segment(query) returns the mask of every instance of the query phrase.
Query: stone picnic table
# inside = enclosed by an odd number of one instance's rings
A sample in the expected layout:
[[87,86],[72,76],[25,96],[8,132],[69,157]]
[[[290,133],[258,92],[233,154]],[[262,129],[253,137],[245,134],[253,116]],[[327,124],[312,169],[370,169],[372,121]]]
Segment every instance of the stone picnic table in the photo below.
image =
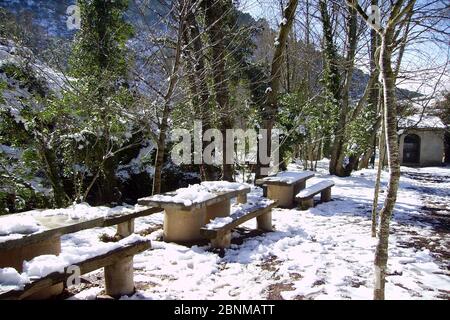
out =
[[[105,214],[85,214],[69,208],[49,210],[36,210],[20,213],[5,215],[0,217],[0,268],[15,268],[19,273],[23,272],[24,261],[29,261],[36,257],[43,255],[59,255],[61,251],[61,236],[67,234],[94,228],[102,228],[117,225],[117,233],[124,238],[134,232],[134,219],[152,214],[161,211],[160,208],[136,207],[132,209],[125,207],[123,211],[109,212],[105,206]],[[62,293],[63,283],[57,283],[34,294],[31,299],[42,299]],[[111,278],[123,278],[122,269],[119,268],[120,274],[113,270],[107,274]]]
[[167,242],[174,242],[183,244],[196,242],[204,239],[200,233],[200,229],[212,220],[218,217],[226,217],[230,215],[231,199],[236,197],[238,203],[247,203],[247,195],[250,191],[250,187],[244,184],[221,181],[215,181],[213,182],[206,182],[166,193],[138,199],[138,204],[146,206],[159,207],[164,209],[163,239]]
[[278,200],[278,206],[282,208],[292,208],[294,205],[294,199],[296,195],[300,190],[304,189],[306,185],[306,181],[314,176],[314,172],[309,171],[297,172],[288,171],[284,171],[279,173],[276,175],[263,178],[257,180],[256,183],[258,185],[267,187],[267,197],[273,200]]
[[[42,210],[35,210],[28,212],[5,215],[0,217],[0,226],[16,224],[8,233],[0,232],[0,268],[13,267],[19,272],[23,272],[23,262],[32,260],[34,258],[41,255],[59,255],[61,252],[61,236],[67,234],[93,228],[102,228],[117,225],[119,235],[127,236],[134,231],[134,219],[161,211],[159,208],[141,208],[138,210],[127,210],[104,216],[94,216],[84,215],[80,217],[76,215],[72,216],[67,209],[56,210],[51,210],[54,214],[49,214]],[[60,293],[62,290],[62,283],[52,287],[46,294]]]

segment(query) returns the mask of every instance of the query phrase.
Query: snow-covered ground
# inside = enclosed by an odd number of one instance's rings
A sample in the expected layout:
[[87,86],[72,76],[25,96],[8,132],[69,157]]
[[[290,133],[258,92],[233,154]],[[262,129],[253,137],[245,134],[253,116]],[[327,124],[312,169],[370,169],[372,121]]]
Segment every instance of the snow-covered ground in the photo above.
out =
[[[192,247],[162,242],[163,213],[136,219],[136,231],[142,236],[152,240],[152,249],[136,256],[134,261],[137,292],[131,297],[122,297],[129,299],[371,299],[373,288],[373,267],[374,251],[377,240],[371,237],[371,211],[375,171],[369,169],[356,172],[349,179],[327,176],[327,161],[321,161],[315,178],[308,180],[307,186],[325,178],[334,180],[333,201],[319,204],[307,211],[280,209],[273,209],[273,221],[276,232],[264,233],[255,230],[257,220],[250,221],[234,232],[231,249],[219,251],[212,250],[207,243]],[[450,299],[450,236],[450,167],[414,169],[403,167],[398,199],[391,227],[389,258],[389,271],[386,295],[388,299]],[[99,237],[105,234],[114,236],[115,228],[85,230],[62,237],[62,253],[58,261],[64,264],[67,257],[71,258],[98,249],[108,249],[107,243],[99,243]],[[92,299],[103,292],[103,275],[100,270],[85,276],[81,286],[69,288],[73,294],[72,299]],[[19,275],[15,270],[0,269],[0,283],[20,285],[27,282],[25,274]],[[122,207],[110,209],[103,207],[94,208],[82,203],[75,211],[103,215],[126,209]],[[3,233],[20,232],[24,229],[34,229],[33,221],[25,219],[13,222],[13,231],[3,225]],[[26,264],[27,268],[31,266],[41,274],[42,264],[37,260]],[[248,199],[261,196],[261,189],[254,188]],[[301,171],[299,167],[292,165],[288,170]],[[387,176],[386,171],[383,175],[383,187],[386,182]],[[55,210],[49,210],[42,213],[55,214]],[[75,210],[71,208],[58,211]]]
[[[136,229],[152,240],[153,249],[135,256],[135,279],[138,291],[131,299],[367,299],[371,299],[373,288],[373,261],[376,242],[370,235],[370,217],[375,170],[357,171],[349,178],[326,177],[326,162],[321,162],[318,174],[307,185],[322,178],[333,179],[336,185],[333,189],[333,202],[320,204],[307,211],[276,209],[272,212],[276,232],[264,233],[241,230],[235,233],[232,247],[224,252],[213,252],[207,244],[191,248],[161,241],[163,214],[137,219]],[[446,299],[450,297],[449,249],[448,209],[450,205],[450,167],[442,168],[402,169],[401,186],[392,227],[395,232],[390,236],[389,267],[386,295],[388,299]],[[101,233],[114,234],[114,228],[85,231],[63,237],[63,251],[75,246],[92,246]],[[99,271],[86,277],[88,281],[79,288],[72,289],[76,294],[72,299],[92,299],[103,290],[102,275]],[[429,198],[442,206],[432,213],[426,209]],[[422,175],[438,178],[440,182],[418,179]],[[256,221],[250,221],[243,226],[252,229],[256,226]],[[294,165],[289,170],[301,170]],[[383,174],[383,182],[387,177],[387,173]]]

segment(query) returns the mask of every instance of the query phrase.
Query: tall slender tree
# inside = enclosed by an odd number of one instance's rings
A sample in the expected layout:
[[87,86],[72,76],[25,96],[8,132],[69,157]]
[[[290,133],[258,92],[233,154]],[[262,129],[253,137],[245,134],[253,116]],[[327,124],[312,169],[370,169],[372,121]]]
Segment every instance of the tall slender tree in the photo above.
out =
[[402,28],[407,24],[405,19],[411,18],[410,11],[414,9],[415,0],[397,0],[392,3],[385,26],[383,27],[373,21],[374,17],[369,17],[361,7],[356,0],[347,0],[347,3],[356,9],[361,17],[368,22],[375,31],[379,34],[381,39],[379,63],[383,90],[383,98],[384,128],[387,150],[387,155],[389,170],[389,178],[386,197],[383,207],[380,212],[380,225],[378,234],[379,240],[376,248],[375,259],[375,278],[374,299],[381,300],[385,298],[385,279],[387,271],[388,250],[390,227],[390,223],[397,197],[400,177],[400,168],[399,151],[397,131],[396,79],[392,59],[393,51],[396,45],[397,38]]
[[176,22],[176,26],[175,30],[176,34],[174,42],[175,42],[175,47],[170,50],[173,55],[169,56],[173,58],[164,58],[165,62],[168,66],[168,85],[162,97],[163,106],[162,107],[162,114],[159,126],[159,133],[157,139],[157,151],[155,163],[155,171],[153,181],[153,187],[152,194],[157,194],[161,192],[163,166],[166,152],[166,140],[169,127],[169,118],[174,107],[173,98],[180,75],[181,63],[181,58],[184,34],[187,27],[187,22],[188,12],[192,10],[192,0],[178,0],[174,5],[173,15]]
[[[282,76],[282,67],[285,60],[284,56],[286,52],[286,45],[290,30],[291,30],[295,16],[296,11],[298,4],[298,0],[289,0],[288,5],[284,8],[282,17],[277,36],[274,43],[275,49],[271,64],[271,68],[269,82],[266,91],[266,97],[262,109],[262,128],[267,130],[267,136],[265,148],[269,157],[271,154],[271,139],[273,126],[274,126],[278,109],[278,97],[280,93]],[[262,176],[262,168],[268,168],[269,164],[260,164],[260,157],[258,156],[258,164],[257,162],[255,177],[258,178]],[[258,142],[258,154],[263,146],[261,140]]]
[[227,142],[226,130],[233,128],[233,116],[232,109],[230,105],[229,75],[226,66],[227,51],[226,48],[226,21],[231,13],[231,10],[233,5],[231,0],[204,0],[203,3],[205,14],[206,33],[208,36],[211,49],[210,61],[214,86],[214,90],[215,100],[217,104],[220,117],[221,128],[223,140],[222,161],[222,180],[233,181],[233,166],[229,160],[230,156],[227,152]]
[[94,185],[98,186],[97,203],[109,203],[119,200],[120,196],[118,192],[116,175],[117,163],[117,154],[121,147],[117,142],[116,135],[125,129],[120,124],[122,112],[130,102],[131,97],[127,85],[127,54],[126,41],[132,36],[132,27],[124,20],[124,14],[128,7],[128,0],[80,0],[78,4],[81,12],[81,28],[76,37],[70,61],[70,74],[78,79],[74,84],[76,90],[72,92],[75,96],[75,102],[80,114],[89,124],[89,130],[94,131],[95,137],[89,144],[90,151],[86,162],[93,175],[85,193],[86,197]]

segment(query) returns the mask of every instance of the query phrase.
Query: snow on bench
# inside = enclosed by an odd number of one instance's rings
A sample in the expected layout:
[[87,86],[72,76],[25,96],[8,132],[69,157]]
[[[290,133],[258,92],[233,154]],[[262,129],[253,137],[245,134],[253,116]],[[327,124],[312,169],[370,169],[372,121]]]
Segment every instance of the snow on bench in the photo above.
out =
[[212,247],[217,248],[226,248],[230,246],[231,242],[231,230],[241,224],[253,218],[257,218],[258,229],[268,231],[272,231],[272,222],[271,209],[277,206],[277,201],[259,197],[254,197],[244,204],[237,204],[232,206],[232,214],[228,217],[220,217],[216,218],[201,228],[201,234],[206,238],[211,240]]
[[308,209],[314,205],[313,198],[316,194],[321,193],[321,199],[323,202],[327,202],[331,200],[331,188],[336,184],[331,180],[323,180],[307,188],[300,191],[296,196],[296,200],[300,202],[302,209]]
[[300,191],[296,196],[296,198],[300,199],[304,199],[312,197],[317,194],[328,188],[330,188],[334,186],[335,185],[333,181],[329,180],[325,180],[311,186],[305,189]]
[[55,235],[62,235],[99,227],[107,227],[124,223],[131,221],[136,218],[150,215],[161,211],[160,208],[135,205],[126,207],[123,206],[111,208],[105,207],[92,207],[85,203],[81,203],[65,208],[60,209],[36,210],[20,213],[8,215],[0,217],[0,252],[14,248],[27,246],[40,241],[51,238]]
[[[139,235],[134,234],[115,243],[101,243],[93,249],[88,252],[84,252],[80,250],[69,253],[62,253],[58,256],[54,255],[44,255],[38,256],[27,262],[24,262],[24,271],[21,275],[13,268],[0,268],[0,299],[23,299],[31,296],[39,292],[43,289],[59,284],[65,281],[70,277],[74,275],[74,267],[78,267],[80,271],[80,275],[91,272],[104,267],[106,291],[112,296],[118,296],[134,293],[133,268],[133,256],[150,248],[151,244],[150,241]],[[132,272],[124,272],[127,268]],[[119,273],[117,269],[121,269]]]

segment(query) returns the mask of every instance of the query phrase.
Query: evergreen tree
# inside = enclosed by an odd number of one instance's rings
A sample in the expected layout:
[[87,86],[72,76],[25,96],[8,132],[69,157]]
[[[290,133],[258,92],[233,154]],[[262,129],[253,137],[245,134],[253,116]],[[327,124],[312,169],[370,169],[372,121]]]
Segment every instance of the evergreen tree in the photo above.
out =
[[117,156],[129,136],[126,123],[124,119],[127,107],[132,103],[132,97],[127,82],[127,53],[126,42],[132,35],[132,27],[124,19],[124,14],[128,7],[128,0],[80,0],[78,4],[81,12],[81,29],[76,37],[70,62],[71,75],[78,79],[74,82],[75,88],[66,97],[84,121],[84,132],[88,143],[84,146],[87,150],[84,165],[87,166],[92,176],[89,184],[86,188],[85,197],[95,184],[98,188],[96,203],[109,203],[119,200],[120,196],[116,180]]

